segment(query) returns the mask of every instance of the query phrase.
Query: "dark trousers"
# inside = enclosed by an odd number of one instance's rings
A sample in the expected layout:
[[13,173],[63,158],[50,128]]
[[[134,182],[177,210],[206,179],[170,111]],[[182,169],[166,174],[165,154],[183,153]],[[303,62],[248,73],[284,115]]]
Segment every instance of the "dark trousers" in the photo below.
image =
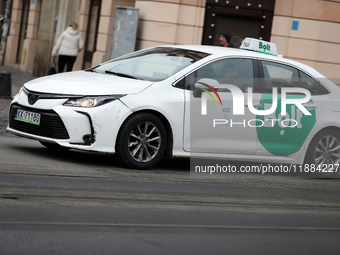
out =
[[59,73],[63,72],[66,64],[67,64],[66,72],[72,71],[74,63],[76,59],[76,56],[59,55],[58,64],[58,71]]

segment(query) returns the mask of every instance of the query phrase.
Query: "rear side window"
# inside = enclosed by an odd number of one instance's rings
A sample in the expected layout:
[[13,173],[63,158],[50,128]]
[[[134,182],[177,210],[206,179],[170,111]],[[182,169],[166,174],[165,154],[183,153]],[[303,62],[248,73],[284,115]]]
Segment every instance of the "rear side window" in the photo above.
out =
[[276,63],[264,61],[262,61],[263,74],[264,78],[264,83],[265,91],[271,93],[273,87],[281,88],[282,87],[300,87],[299,82],[299,77],[298,70],[289,66],[284,65]]
[[312,78],[306,74],[300,71],[300,86],[303,88],[308,89],[311,93],[311,95],[324,95],[329,93],[327,89]]
[[262,82],[265,93],[272,93],[272,88],[278,88],[278,93],[281,93],[281,87],[295,87],[304,88],[310,91],[312,95],[323,95],[329,93],[321,84],[303,72],[293,67],[287,65],[266,61],[261,61],[262,65],[263,75],[263,82]]

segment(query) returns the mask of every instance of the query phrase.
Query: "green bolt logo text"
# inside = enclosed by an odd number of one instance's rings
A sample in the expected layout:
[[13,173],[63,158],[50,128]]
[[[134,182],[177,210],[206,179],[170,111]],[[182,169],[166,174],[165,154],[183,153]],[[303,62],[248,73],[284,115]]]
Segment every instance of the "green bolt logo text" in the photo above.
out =
[[265,52],[266,50],[270,51],[270,45],[268,44],[264,44],[261,42],[259,42],[259,48],[264,50]]

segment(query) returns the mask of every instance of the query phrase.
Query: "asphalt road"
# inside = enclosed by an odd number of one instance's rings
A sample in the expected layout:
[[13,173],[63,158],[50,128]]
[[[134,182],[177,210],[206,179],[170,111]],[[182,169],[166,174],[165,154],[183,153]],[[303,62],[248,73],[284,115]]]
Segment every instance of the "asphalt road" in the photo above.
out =
[[48,150],[35,141],[6,134],[0,136],[0,254],[275,254],[336,254],[340,252],[340,245],[338,240],[340,236],[340,184],[339,179],[316,179],[278,178],[274,176],[231,175],[222,179],[199,179],[190,177],[189,167],[191,162],[187,159],[164,159],[155,169],[146,171],[122,169],[112,155],[91,153],[71,150],[63,153],[58,153]]
[[[5,130],[8,122],[7,115],[10,99],[0,98],[0,254],[164,254],[338,254],[340,250],[339,238],[340,234],[340,179],[318,179],[284,178],[273,175],[228,175],[223,178],[193,178],[189,171],[190,163],[189,159],[164,159],[154,170],[140,171],[120,168],[117,160],[110,155],[81,152],[72,150],[64,153],[56,153],[45,148],[37,142],[7,134]],[[12,76],[12,91],[14,95],[25,81],[32,79],[31,75],[10,69]]]

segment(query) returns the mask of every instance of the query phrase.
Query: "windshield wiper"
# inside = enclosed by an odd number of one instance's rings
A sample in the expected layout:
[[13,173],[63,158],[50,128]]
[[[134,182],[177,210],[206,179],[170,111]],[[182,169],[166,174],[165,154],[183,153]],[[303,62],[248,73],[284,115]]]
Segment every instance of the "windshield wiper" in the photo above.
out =
[[100,66],[101,65],[98,65],[84,70],[84,71],[88,71],[97,73],[97,71],[93,70],[96,68]]
[[92,68],[88,69],[83,70],[85,71],[94,72],[97,72],[93,69]]
[[122,77],[130,78],[135,79],[139,79],[135,77],[127,74],[117,72],[109,71],[111,70],[106,70],[105,73],[112,74]]

